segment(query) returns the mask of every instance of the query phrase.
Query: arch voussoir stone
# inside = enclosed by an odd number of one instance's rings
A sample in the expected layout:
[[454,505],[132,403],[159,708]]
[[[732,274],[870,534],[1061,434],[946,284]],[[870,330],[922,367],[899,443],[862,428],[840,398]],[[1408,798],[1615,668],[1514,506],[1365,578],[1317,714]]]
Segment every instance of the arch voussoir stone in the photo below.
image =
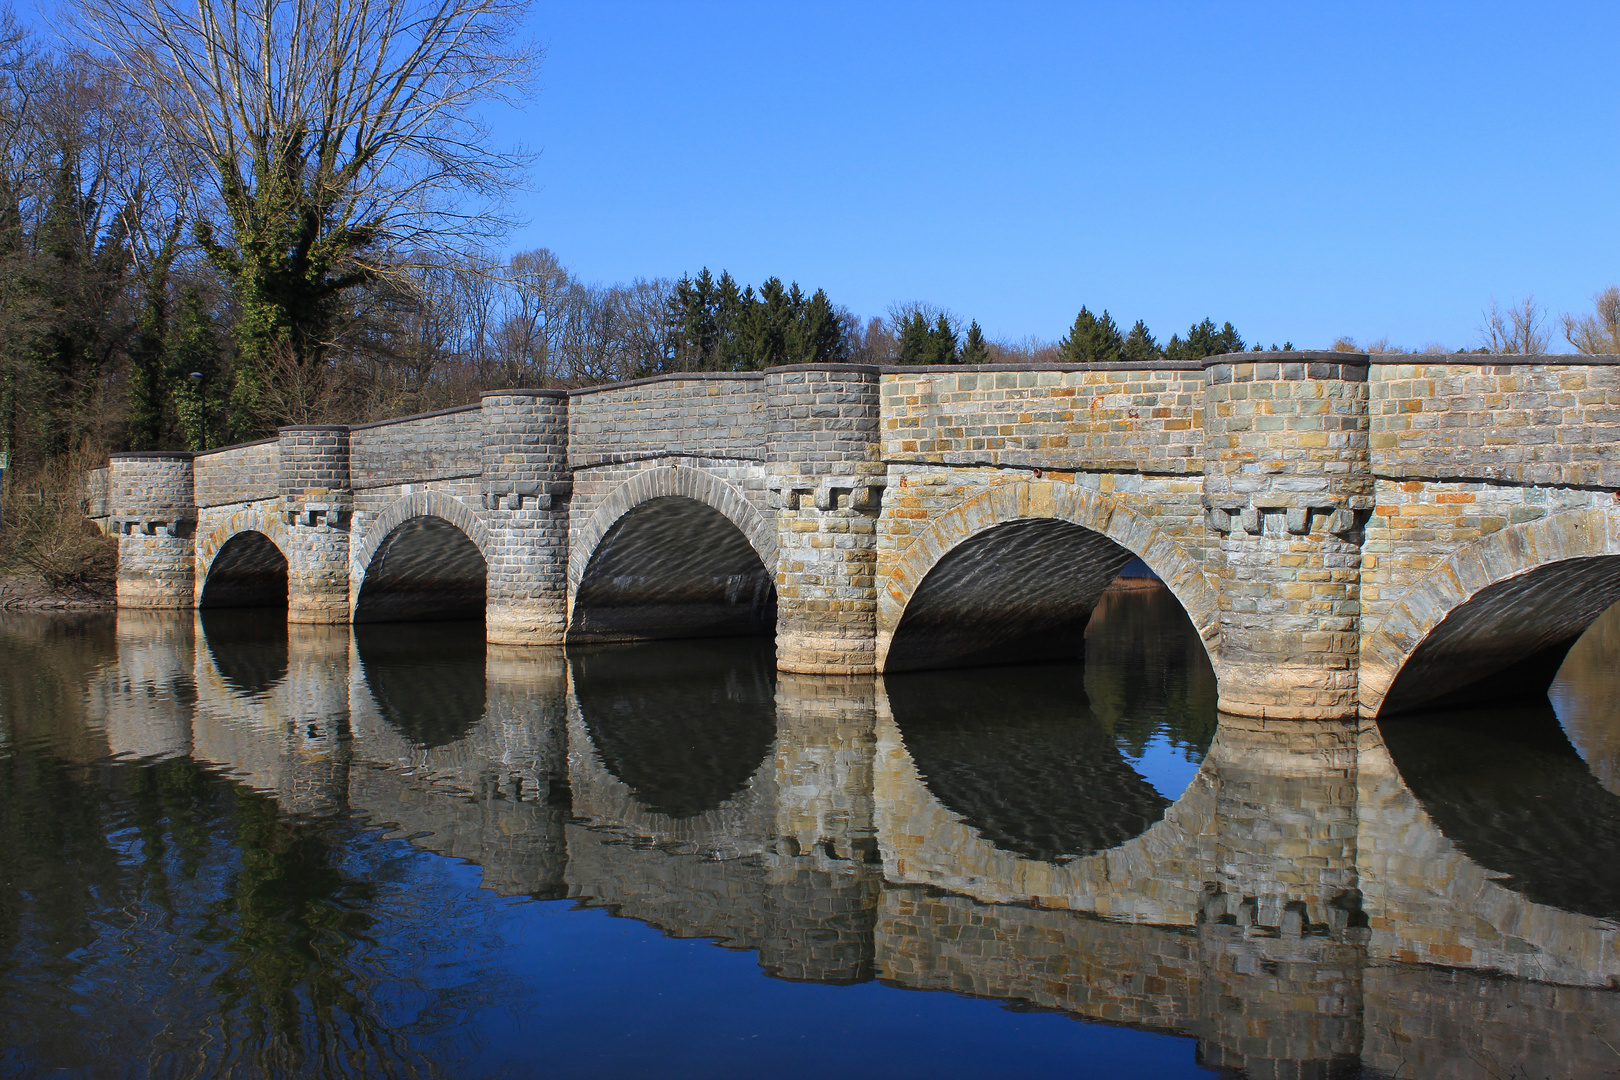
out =
[[370,524],[361,542],[352,548],[351,563],[357,576],[351,602],[358,598],[359,589],[381,545],[395,529],[413,519],[425,517],[440,518],[455,526],[471,540],[488,562],[490,555],[490,539],[487,527],[476,511],[461,500],[439,491],[416,491],[402,496],[387,506]]
[[743,533],[768,572],[774,576],[778,561],[775,527],[743,494],[727,481],[699,468],[672,466],[660,466],[641,471],[626,480],[606,497],[587,521],[575,534],[569,555],[568,576],[572,592],[582,585],[591,560],[602,540],[619,520],[642,504],[658,498],[683,497],[705,504],[724,516]]
[[891,568],[878,597],[878,666],[881,671],[891,642],[907,608],[931,570],[954,549],[981,533],[1009,522],[1045,518],[1065,521],[1106,537],[1139,558],[1157,574],[1184,607],[1219,670],[1218,597],[1212,584],[1185,549],[1153,527],[1150,521],[1110,496],[1062,483],[1019,480],[995,485],[934,516],[930,526],[910,541]]
[[1359,699],[1362,716],[1378,717],[1404,668],[1447,619],[1486,590],[1556,564],[1595,558],[1620,556],[1620,528],[1615,514],[1599,510],[1569,510],[1523,524],[1510,526],[1467,543],[1401,594],[1380,621],[1362,636],[1360,650]]

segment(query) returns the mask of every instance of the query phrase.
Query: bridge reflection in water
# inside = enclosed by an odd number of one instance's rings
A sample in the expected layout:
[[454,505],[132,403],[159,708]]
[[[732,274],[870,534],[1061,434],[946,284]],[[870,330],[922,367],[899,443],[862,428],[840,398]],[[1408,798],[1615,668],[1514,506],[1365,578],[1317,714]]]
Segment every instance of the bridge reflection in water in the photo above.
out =
[[[1575,651],[1553,693],[1567,726],[1548,707],[1371,722],[1259,721],[1214,714],[1214,682],[1195,639],[1151,629],[1154,598],[1108,597],[1088,664],[848,679],[776,673],[769,648],[708,642],[597,646],[577,654],[484,645],[481,627],[310,627],[205,612],[203,620],[121,610],[109,662],[88,675],[90,724],[116,753],[211,762],[299,814],[354,810],[422,847],[476,863],[497,894],[576,898],[682,936],[754,951],[770,976],[844,984],[870,980],[1005,999],[1095,1020],[1197,1037],[1202,1061],[1262,1076],[1329,1075],[1358,1065],[1396,1075],[1598,1075],[1619,1065],[1612,1033],[1620,1030],[1620,788],[1613,667]],[[1183,791],[1152,783],[1141,749],[1152,740],[1197,764]],[[1593,631],[1593,650],[1620,633],[1614,612]]]

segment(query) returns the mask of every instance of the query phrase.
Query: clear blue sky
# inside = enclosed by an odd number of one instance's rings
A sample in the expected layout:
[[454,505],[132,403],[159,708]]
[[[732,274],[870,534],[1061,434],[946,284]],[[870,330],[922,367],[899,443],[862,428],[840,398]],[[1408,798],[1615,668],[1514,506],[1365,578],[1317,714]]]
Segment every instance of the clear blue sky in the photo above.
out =
[[605,281],[725,268],[750,284],[772,274],[818,288],[862,315],[881,314],[892,300],[924,299],[978,320],[992,336],[1061,335],[1082,303],[1111,311],[1125,326],[1140,316],[1161,339],[1206,315],[1233,321],[1246,338],[1323,347],[1340,333],[1408,345],[1472,343],[1484,303],[1532,294],[1553,311],[1586,309],[1591,292],[1620,280],[1620,138],[1619,5],[1341,4],[631,3],[538,3],[531,24],[547,54],[536,99],[500,129],[540,153],[512,248],[547,246],[586,279]]

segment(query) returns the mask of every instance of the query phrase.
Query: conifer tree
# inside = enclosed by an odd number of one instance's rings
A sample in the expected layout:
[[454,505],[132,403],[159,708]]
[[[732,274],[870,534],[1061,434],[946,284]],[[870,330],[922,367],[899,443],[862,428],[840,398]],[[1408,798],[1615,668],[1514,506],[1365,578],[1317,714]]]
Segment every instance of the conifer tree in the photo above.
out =
[[957,351],[957,337],[948,317],[943,313],[939,313],[934,326],[929,333],[929,357],[924,363],[946,365],[959,362]]
[[926,319],[920,311],[913,311],[902,326],[896,357],[897,363],[904,365],[930,363],[933,353],[930,328]]
[[985,364],[990,363],[990,354],[981,329],[975,320],[971,322],[961,351],[960,362],[964,364]]
[[1164,349],[1165,359],[1176,360],[1200,360],[1210,356],[1243,351],[1245,343],[1228,320],[1218,331],[1211,320],[1207,318],[1190,328],[1186,340],[1174,335]]
[[1096,317],[1083,306],[1070,331],[1059,343],[1060,358],[1066,363],[1104,363],[1119,362],[1123,357],[1124,339],[1107,311]]
[[1162,354],[1162,350],[1142,320],[1137,320],[1124,341],[1121,349],[1122,359],[1128,362],[1147,363],[1159,359]]

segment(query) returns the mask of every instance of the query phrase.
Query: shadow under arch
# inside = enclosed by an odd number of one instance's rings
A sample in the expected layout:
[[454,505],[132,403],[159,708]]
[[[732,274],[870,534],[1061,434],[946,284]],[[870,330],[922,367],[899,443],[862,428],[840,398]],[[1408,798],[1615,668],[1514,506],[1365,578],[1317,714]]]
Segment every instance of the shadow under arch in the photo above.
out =
[[772,567],[768,567],[754,540],[726,514],[706,502],[682,495],[657,495],[629,508],[606,528],[576,580],[568,633],[569,643],[759,635],[775,630],[776,598]]
[[885,672],[1075,658],[1083,651],[1086,625],[1102,593],[1134,557],[1142,560],[1181,604],[1211,659],[1218,666],[1218,602],[1215,590],[1191,556],[1143,517],[1111,497],[1068,483],[1019,480],[997,484],[933,518],[928,528],[904,549],[878,594],[878,667]]
[[768,755],[776,737],[774,664],[771,643],[763,641],[720,649],[681,641],[593,648],[570,653],[574,695],[584,726],[604,767],[647,809],[675,820],[691,818],[716,809],[743,791]]
[[199,609],[224,608],[286,607],[288,603],[288,560],[270,536],[255,530],[246,530],[231,536],[218,550],[209,564],[198,605]]
[[440,516],[424,514],[407,518],[385,533],[364,565],[364,575],[352,615],[354,623],[459,620],[483,620],[486,602],[487,562],[478,544],[457,524]]
[[426,750],[452,744],[471,732],[483,719],[486,707],[486,646],[482,628],[474,623],[431,628],[394,624],[357,625],[352,633],[366,686],[380,714],[410,743]]

